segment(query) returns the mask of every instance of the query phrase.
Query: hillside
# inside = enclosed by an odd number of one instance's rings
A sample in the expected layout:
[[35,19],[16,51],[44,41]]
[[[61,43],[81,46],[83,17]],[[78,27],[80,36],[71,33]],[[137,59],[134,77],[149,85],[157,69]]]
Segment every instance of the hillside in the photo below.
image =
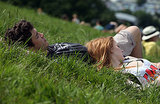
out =
[[[160,95],[160,89],[153,86],[149,87],[151,88],[142,89],[134,87],[125,83],[128,77],[118,72],[115,72],[111,69],[106,70],[105,68],[98,72],[96,70],[93,66],[85,63],[80,60],[75,60],[71,57],[68,59],[64,57],[53,60],[47,59],[41,52],[35,53],[29,52],[21,47],[15,46],[10,47],[3,42],[0,42],[0,104],[109,104],[131,104],[142,103],[147,104],[151,103],[158,104],[160,101],[159,99]],[[12,27],[18,20],[25,19],[31,22],[37,30],[45,34],[46,39],[52,44],[58,42],[71,42],[84,44],[88,41],[97,37],[104,36],[108,36],[112,34],[102,33],[90,27],[77,25],[73,23],[65,21],[46,15],[38,15],[35,11],[28,8],[21,8],[17,7],[4,3],[0,2],[0,36],[3,37],[5,32],[7,28]],[[150,58],[151,60],[156,61],[160,61],[158,57],[156,58]]]

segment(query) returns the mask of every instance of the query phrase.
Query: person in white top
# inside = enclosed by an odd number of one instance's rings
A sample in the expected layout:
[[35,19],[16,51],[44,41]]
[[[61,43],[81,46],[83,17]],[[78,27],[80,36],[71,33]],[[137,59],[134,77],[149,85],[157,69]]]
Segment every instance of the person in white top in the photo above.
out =
[[113,37],[109,36],[110,37],[103,37],[92,40],[87,43],[86,46],[88,50],[88,52],[92,58],[93,61],[96,65],[98,70],[102,69],[104,67],[113,67],[114,70],[119,70],[123,73],[129,73],[135,76],[139,81],[144,88],[144,86],[148,86],[152,83],[156,83],[156,85],[160,85],[160,76],[159,78],[160,72],[160,63],[152,63],[145,59],[138,58],[132,57],[127,58],[123,56],[123,50],[120,49],[117,44]]
[[73,19],[72,17],[72,22],[76,23],[77,24],[81,23],[80,22],[79,18],[78,20],[78,15],[76,14],[74,14],[72,15]]

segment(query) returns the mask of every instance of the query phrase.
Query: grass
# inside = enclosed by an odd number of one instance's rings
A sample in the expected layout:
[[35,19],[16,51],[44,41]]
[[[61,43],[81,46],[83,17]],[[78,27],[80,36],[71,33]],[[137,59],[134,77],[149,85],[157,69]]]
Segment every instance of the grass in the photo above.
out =
[[[130,85],[126,84],[127,76],[109,69],[104,68],[98,72],[96,70],[93,66],[90,66],[80,60],[76,60],[72,57],[68,58],[68,59],[64,57],[53,60],[48,59],[40,52],[37,54],[31,52],[28,54],[27,50],[17,46],[8,47],[4,42],[0,42],[0,103],[3,104],[107,104],[129,104],[127,103],[133,104],[137,103],[146,104],[156,104],[160,102],[159,98],[160,96],[160,88],[153,86],[144,90],[136,88]],[[0,36],[3,37],[5,32],[7,28],[11,27],[17,22],[22,19],[25,19],[31,22],[37,30],[44,33],[46,37],[50,44],[58,42],[71,42],[84,44],[88,41],[97,37],[113,35],[113,34],[102,33],[90,27],[77,25],[73,23],[65,21],[46,15],[38,15],[35,11],[28,8],[20,8],[4,3],[0,2]],[[159,61],[159,57],[151,58],[147,58],[154,62]]]

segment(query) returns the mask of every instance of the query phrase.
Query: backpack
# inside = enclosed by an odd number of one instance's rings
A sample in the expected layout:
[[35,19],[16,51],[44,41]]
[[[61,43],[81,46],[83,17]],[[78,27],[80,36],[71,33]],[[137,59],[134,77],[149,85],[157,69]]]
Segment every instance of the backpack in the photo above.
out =
[[57,56],[61,56],[64,55],[68,57],[71,56],[75,56],[77,59],[77,57],[83,60],[84,61],[89,61],[87,60],[91,57],[89,55],[86,47],[78,43],[55,43],[57,44],[50,45],[48,48],[48,52],[47,57],[56,58]]

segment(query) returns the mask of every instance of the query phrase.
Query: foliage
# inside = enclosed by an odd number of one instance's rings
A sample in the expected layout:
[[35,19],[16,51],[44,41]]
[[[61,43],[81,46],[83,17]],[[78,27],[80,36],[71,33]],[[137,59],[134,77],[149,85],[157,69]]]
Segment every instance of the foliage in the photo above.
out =
[[44,12],[52,16],[59,17],[60,17],[65,14],[69,16],[71,20],[72,16],[72,14],[77,13],[80,19],[81,20],[88,22],[92,22],[95,19],[99,19],[105,22],[105,23],[109,22],[110,19],[114,20],[115,18],[113,14],[110,10],[106,8],[105,3],[101,0],[86,0],[85,2],[82,0],[0,0],[1,1],[8,1],[8,2],[17,6],[35,8],[35,9],[40,8],[42,8],[43,12]]
[[[0,103],[3,104],[68,104],[104,104],[108,103],[117,104],[126,104],[131,103],[135,104],[137,103],[144,104],[148,103],[156,104],[160,102],[160,89],[153,86],[145,89],[140,89],[125,83],[128,77],[124,75],[119,72],[116,72],[111,69],[107,69],[105,68],[98,72],[96,70],[93,66],[85,63],[80,60],[74,60],[74,56],[68,59],[64,57],[52,60],[48,59],[44,56],[42,52],[35,53],[23,48],[23,46],[18,46],[14,45],[10,47],[4,42],[2,40],[0,43]],[[94,38],[103,36],[114,35],[105,33],[95,30],[90,27],[78,25],[76,24],[51,17],[45,14],[39,15],[33,10],[22,8],[15,7],[11,5],[0,2],[0,31],[0,36],[3,37],[6,29],[14,25],[18,20],[25,19],[29,21],[35,26],[37,30],[44,33],[49,43],[62,42],[74,42],[84,44],[88,41]],[[155,57],[156,61],[159,61],[160,57]]]
[[145,27],[151,25],[158,27],[160,26],[160,21],[159,23],[158,19],[154,18],[155,17],[151,15],[147,13],[146,13],[143,11],[138,11],[133,14],[138,18],[139,22],[139,26],[144,28]]

